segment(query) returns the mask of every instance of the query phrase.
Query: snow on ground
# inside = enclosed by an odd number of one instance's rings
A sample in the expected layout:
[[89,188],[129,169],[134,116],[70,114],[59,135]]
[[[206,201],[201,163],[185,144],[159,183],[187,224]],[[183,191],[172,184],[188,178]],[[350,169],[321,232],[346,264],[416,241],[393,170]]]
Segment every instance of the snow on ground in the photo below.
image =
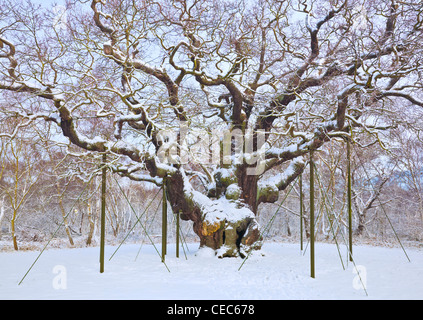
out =
[[140,255],[135,259],[140,246],[136,244],[123,245],[112,259],[108,260],[117,247],[106,246],[105,273],[99,274],[99,247],[72,249],[49,249],[45,251],[21,284],[18,283],[38,255],[39,251],[11,252],[0,252],[0,299],[158,299],[162,300],[185,299],[194,300],[209,299],[213,300],[276,299],[423,299],[423,249],[407,248],[411,262],[409,262],[400,248],[361,246],[354,246],[354,257],[355,263],[360,271],[361,280],[366,283],[368,297],[361,287],[361,282],[351,262],[347,263],[345,246],[340,248],[346,270],[343,269],[335,244],[316,243],[316,279],[309,278],[309,251],[301,255],[298,244],[286,243],[265,243],[261,252],[265,255],[254,253],[238,271],[243,260],[236,258],[217,259],[208,249],[198,249],[198,244],[192,242],[189,246],[186,259],[181,248],[179,259],[175,258],[174,244],[169,244],[166,262],[170,272],[166,269],[152,245],[143,245]]

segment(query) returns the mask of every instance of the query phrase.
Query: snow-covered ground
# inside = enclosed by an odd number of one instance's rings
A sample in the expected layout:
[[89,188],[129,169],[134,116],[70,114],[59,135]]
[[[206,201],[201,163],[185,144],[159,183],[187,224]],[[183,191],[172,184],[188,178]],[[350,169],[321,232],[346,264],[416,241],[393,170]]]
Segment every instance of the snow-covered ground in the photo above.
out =
[[[406,248],[411,261],[410,263],[400,248],[361,246],[354,246],[354,259],[360,273],[361,281],[354,269],[354,265],[346,261],[346,248],[341,246],[341,253],[345,267],[344,271],[335,244],[316,243],[316,279],[309,277],[309,251],[302,255],[298,244],[286,243],[265,243],[260,254],[254,253],[239,270],[242,260],[238,258],[217,259],[208,249],[198,250],[198,243],[189,244],[186,260],[182,248],[180,259],[175,258],[174,245],[169,244],[166,264],[170,272],[166,268],[152,245],[144,245],[137,259],[135,259],[140,246],[136,244],[123,245],[112,259],[108,260],[116,247],[106,246],[105,273],[99,274],[99,248],[63,249],[49,249],[45,251],[21,284],[18,283],[37,256],[39,251],[13,252],[0,252],[0,299],[188,299],[192,300],[207,299],[229,300],[240,299],[423,299],[423,249]],[[368,297],[362,287],[362,281],[366,284]]]

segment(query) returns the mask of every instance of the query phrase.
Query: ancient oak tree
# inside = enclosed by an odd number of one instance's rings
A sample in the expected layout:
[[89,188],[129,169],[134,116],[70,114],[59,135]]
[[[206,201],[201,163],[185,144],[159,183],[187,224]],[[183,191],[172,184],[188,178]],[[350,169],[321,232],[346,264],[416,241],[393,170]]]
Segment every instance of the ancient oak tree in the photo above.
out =
[[280,191],[285,190],[304,170],[310,154],[332,138],[354,139],[354,132],[366,132],[376,141],[379,132],[399,125],[401,119],[398,115],[423,106],[421,98],[422,4],[418,1],[292,0],[226,1],[214,0],[70,1],[60,10],[16,0],[0,2],[0,83],[2,119],[19,119],[18,125],[1,136],[13,139],[20,128],[31,125],[55,124],[71,152],[107,153],[110,166],[116,174],[166,187],[167,199],[173,211],[180,212],[182,219],[191,220],[202,245],[215,249],[220,257],[244,256],[249,250],[260,247],[260,230],[256,217],[260,203],[277,202]]

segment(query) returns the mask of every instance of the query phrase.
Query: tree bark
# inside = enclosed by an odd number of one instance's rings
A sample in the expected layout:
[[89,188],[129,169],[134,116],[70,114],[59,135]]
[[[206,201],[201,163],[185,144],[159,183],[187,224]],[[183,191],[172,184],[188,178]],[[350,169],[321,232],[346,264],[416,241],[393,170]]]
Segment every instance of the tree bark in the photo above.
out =
[[19,249],[18,247],[16,234],[15,229],[15,222],[17,213],[15,209],[11,220],[11,232],[12,238],[14,249],[15,250],[17,251]]
[[60,188],[58,183],[57,182],[56,187],[59,198],[59,206],[62,214],[63,220],[63,222],[68,239],[71,246],[74,246],[74,242],[71,233],[67,218],[67,216],[63,203],[63,196],[60,192]]
[[[260,241],[260,233],[254,212],[250,209],[248,205],[239,199],[228,199],[223,195],[216,199],[211,199],[195,190],[191,187],[183,170],[180,170],[166,178],[166,186],[168,193],[168,199],[174,213],[181,212],[180,219],[193,221],[193,226],[194,232],[200,237],[200,247],[208,247],[213,249],[219,257],[245,257],[250,250],[256,249],[260,249],[261,245]],[[254,191],[249,190],[249,192],[254,193]]]
[[247,175],[247,167],[248,166],[244,165],[239,168],[238,173],[238,184],[242,191],[241,196],[242,200],[248,205],[255,215],[257,214],[258,203],[257,199],[258,191],[258,184],[257,186],[259,175]]

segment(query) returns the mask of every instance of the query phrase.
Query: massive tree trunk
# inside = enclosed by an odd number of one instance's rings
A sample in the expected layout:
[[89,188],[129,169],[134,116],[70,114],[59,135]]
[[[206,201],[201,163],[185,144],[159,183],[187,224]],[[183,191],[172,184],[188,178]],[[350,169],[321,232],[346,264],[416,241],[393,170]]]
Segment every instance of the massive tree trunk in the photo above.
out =
[[[193,221],[195,233],[200,237],[200,247],[205,246],[214,249],[219,257],[235,257],[239,256],[243,257],[251,250],[260,248],[260,234],[258,224],[254,213],[245,202],[238,198],[239,193],[237,189],[237,185],[233,183],[227,186],[220,184],[220,191],[213,199],[193,189],[185,174],[185,172],[181,169],[165,179],[166,183],[167,197],[172,207],[173,212],[181,212],[181,219]],[[227,177],[224,181],[229,182],[231,178]]]

